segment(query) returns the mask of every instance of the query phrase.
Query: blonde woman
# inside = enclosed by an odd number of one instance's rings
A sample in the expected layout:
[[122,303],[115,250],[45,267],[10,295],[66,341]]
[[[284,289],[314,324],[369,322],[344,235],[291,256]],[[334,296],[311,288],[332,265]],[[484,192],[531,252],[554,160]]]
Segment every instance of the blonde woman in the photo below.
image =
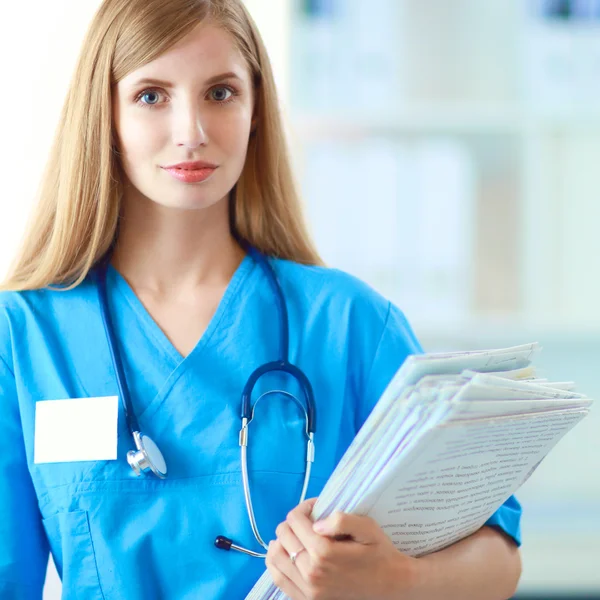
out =
[[[272,74],[261,38],[240,0],[105,0],[95,17],[83,45],[26,238],[0,295],[0,593],[2,600],[40,600],[49,552],[57,565],[66,599],[244,599],[267,565],[279,587],[292,599],[502,599],[512,595],[519,577],[519,503],[511,497],[480,531],[446,549],[418,560],[399,553],[379,527],[366,517],[337,515],[322,522],[317,532],[308,516],[314,499],[406,355],[422,351],[401,311],[354,277],[323,266],[306,233],[285,147]],[[238,443],[242,416],[249,419],[254,412],[244,461]],[[314,441],[315,463],[305,460]]]

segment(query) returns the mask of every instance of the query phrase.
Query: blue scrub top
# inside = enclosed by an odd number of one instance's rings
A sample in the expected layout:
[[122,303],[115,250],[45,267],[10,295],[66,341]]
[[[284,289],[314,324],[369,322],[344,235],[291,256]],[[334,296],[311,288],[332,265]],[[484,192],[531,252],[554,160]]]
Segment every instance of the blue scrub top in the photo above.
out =
[[[264,560],[215,548],[213,539],[222,534],[247,547],[261,551],[251,532],[244,501],[238,441],[241,390],[254,368],[277,358],[280,328],[271,289],[261,268],[247,255],[236,271],[209,326],[191,353],[184,359],[153,320],[124,278],[111,266],[107,277],[108,295],[132,400],[142,431],[158,442],[170,469],[166,480],[135,477],[125,458],[133,443],[119,404],[118,460],[43,464],[33,463],[35,406],[37,401],[117,395],[117,384],[102,323],[96,287],[91,276],[72,291],[43,290],[0,293],[0,597],[4,600],[40,600],[50,550],[63,582],[63,598],[149,600],[243,599],[265,569]],[[312,382],[317,409],[316,456],[307,497],[316,496],[405,357],[422,350],[402,312],[361,281],[338,270],[272,260],[289,307],[290,361],[303,369]],[[275,537],[275,528],[299,501],[305,464],[304,415],[289,398],[277,393],[262,400],[250,428],[249,469],[253,502],[261,535],[267,541]],[[520,506],[513,496],[489,520],[520,544]],[[294,389],[283,374],[262,379],[254,397],[267,389]]]

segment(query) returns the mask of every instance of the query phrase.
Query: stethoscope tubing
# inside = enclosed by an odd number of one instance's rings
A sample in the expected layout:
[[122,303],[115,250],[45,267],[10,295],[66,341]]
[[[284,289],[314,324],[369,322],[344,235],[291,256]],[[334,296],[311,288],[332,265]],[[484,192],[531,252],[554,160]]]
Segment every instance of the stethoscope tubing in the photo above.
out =
[[[273,293],[279,317],[280,327],[279,352],[277,360],[264,364],[253,371],[243,389],[241,401],[241,414],[242,424],[239,441],[241,452],[242,475],[246,507],[253,535],[258,543],[267,551],[268,546],[261,537],[256,520],[251,498],[247,459],[248,427],[253,418],[252,393],[257,382],[264,374],[272,372],[285,372],[297,380],[303,393],[305,402],[302,406],[305,413],[307,441],[306,465],[300,503],[305,500],[314,456],[314,435],[316,431],[316,410],[311,383],[303,371],[289,362],[289,322],[287,306],[281,285],[273,268],[266,257],[250,245],[245,245],[246,251],[262,269],[266,276]],[[114,331],[114,324],[110,313],[106,283],[110,254],[98,264],[97,277],[98,293],[103,323],[127,425],[136,445],[137,451],[128,452],[128,461],[137,476],[150,470],[159,478],[166,478],[166,464],[159,449],[150,438],[141,434],[139,423],[133,407],[119,349]],[[230,539],[220,535],[215,542],[216,547],[227,550],[233,549],[254,557],[265,558],[266,554],[253,551],[236,544]],[[143,446],[144,437],[159,455],[159,461],[165,465],[162,469],[157,467],[150,454]]]

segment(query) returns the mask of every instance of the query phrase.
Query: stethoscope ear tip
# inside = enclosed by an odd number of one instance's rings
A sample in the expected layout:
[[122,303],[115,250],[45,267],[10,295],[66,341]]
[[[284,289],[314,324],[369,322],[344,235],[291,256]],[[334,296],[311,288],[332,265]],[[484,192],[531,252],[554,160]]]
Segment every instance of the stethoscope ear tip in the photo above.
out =
[[218,548],[224,550],[230,550],[232,545],[232,540],[224,536],[218,536],[215,540],[214,544]]
[[[232,549],[250,556],[258,558],[266,558],[268,554],[262,553],[258,553],[238,545],[234,544],[232,540],[224,536],[218,536],[215,540],[215,546],[220,549],[228,551]],[[268,545],[267,547],[264,549],[268,549]]]

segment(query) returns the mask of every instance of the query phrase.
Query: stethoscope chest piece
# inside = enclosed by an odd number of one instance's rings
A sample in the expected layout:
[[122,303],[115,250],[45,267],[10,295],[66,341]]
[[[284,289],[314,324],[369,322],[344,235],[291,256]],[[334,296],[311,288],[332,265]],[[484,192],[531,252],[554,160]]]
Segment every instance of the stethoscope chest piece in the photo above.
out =
[[127,453],[127,460],[137,477],[150,470],[158,477],[162,479],[166,478],[167,472],[167,467],[163,456],[158,447],[151,438],[136,431],[133,434],[137,450],[132,450]]

